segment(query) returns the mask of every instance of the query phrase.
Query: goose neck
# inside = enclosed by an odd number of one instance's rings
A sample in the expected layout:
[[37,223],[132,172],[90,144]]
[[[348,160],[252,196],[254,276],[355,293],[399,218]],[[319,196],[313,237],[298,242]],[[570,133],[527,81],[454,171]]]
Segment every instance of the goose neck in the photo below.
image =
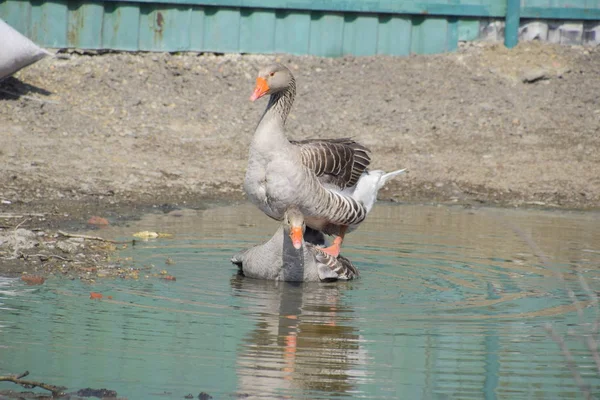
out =
[[288,87],[284,90],[274,93],[270,97],[269,102],[263,118],[277,118],[284,126],[294,101],[296,91],[295,80],[292,78]]

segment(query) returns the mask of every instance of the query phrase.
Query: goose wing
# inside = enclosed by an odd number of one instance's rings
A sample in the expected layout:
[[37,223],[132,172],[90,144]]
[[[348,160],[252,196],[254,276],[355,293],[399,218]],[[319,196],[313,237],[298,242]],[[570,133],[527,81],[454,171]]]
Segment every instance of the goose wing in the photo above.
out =
[[322,251],[321,248],[309,245],[314,253],[319,277],[320,281],[351,280],[357,278],[359,273],[350,260],[340,255],[338,257],[334,257]]
[[364,146],[349,138],[343,138],[339,139],[314,139],[295,141],[290,141],[299,147],[302,158],[302,163],[315,173],[321,183],[326,184],[331,184],[343,189],[354,186],[362,174],[370,164],[370,150]]

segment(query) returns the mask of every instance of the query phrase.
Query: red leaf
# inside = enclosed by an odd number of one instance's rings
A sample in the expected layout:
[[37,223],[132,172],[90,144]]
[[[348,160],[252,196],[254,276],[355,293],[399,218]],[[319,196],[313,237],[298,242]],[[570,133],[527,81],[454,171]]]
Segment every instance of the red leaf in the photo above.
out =
[[109,225],[109,221],[107,219],[97,216],[91,216],[87,222],[88,224],[97,225]]
[[29,285],[40,285],[44,283],[45,282],[45,278],[35,275],[25,275],[20,278]]

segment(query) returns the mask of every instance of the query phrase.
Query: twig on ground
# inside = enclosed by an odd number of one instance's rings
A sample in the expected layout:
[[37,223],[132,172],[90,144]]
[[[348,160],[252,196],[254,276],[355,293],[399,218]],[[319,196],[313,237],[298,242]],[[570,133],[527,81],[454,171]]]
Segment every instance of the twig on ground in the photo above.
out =
[[24,220],[19,223],[19,224],[14,227],[14,231],[15,231],[26,222],[30,220],[32,218],[25,218]]
[[11,213],[0,213],[0,219],[4,219],[21,218],[28,216],[31,217],[43,217],[47,215],[43,213],[23,213],[19,214]]
[[81,234],[73,234],[58,230],[57,233],[63,236],[71,238],[80,238],[89,240],[93,240],[106,242],[113,243],[121,243],[110,239],[101,238],[101,237],[85,235]]
[[26,259],[30,257],[51,258],[55,258],[59,259],[63,261],[71,262],[74,260],[60,256],[52,254],[31,254],[27,255],[22,253],[21,252],[20,257]]
[[52,385],[41,382],[27,380],[21,379],[29,375],[29,371],[25,371],[24,373],[17,375],[0,376],[0,381],[5,381],[14,383],[20,385],[26,389],[30,389],[35,387],[39,387],[43,389],[47,390],[51,392],[53,397],[57,397],[61,396],[66,388],[64,387]]
[[25,372],[15,377],[18,379],[24,378],[25,377],[29,375],[29,371],[25,371]]

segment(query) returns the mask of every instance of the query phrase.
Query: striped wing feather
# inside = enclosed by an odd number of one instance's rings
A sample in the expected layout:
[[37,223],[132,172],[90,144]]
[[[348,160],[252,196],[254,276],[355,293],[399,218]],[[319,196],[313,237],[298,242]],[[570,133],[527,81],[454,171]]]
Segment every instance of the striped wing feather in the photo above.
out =
[[350,260],[340,255],[336,258],[324,252],[318,247],[313,247],[316,260],[320,267],[325,267],[329,273],[323,275],[336,280],[351,280],[356,278],[359,276],[359,272]]
[[354,186],[370,163],[370,150],[364,146],[348,138],[343,138],[339,139],[313,139],[290,142],[300,147],[303,164],[315,173],[321,182],[334,185],[342,189]]

